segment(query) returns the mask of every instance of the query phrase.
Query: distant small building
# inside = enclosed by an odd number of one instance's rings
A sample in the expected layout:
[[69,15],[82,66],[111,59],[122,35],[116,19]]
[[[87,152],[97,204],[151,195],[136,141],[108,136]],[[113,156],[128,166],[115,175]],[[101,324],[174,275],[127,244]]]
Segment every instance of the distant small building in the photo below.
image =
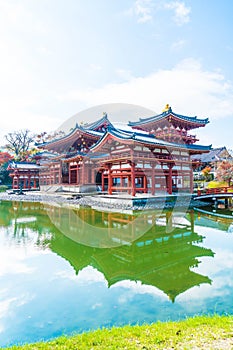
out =
[[192,155],[192,159],[199,162],[198,167],[194,170],[199,171],[200,171],[206,167],[206,166],[210,166],[212,169],[214,174],[219,164],[219,163],[225,160],[232,162],[233,162],[233,158],[225,146],[222,147],[216,148],[211,149],[208,153],[205,153],[197,155]]
[[39,165],[35,164],[36,163],[22,162],[11,162],[8,167],[9,172],[11,173],[9,175],[12,179],[12,188],[15,189],[39,189]]

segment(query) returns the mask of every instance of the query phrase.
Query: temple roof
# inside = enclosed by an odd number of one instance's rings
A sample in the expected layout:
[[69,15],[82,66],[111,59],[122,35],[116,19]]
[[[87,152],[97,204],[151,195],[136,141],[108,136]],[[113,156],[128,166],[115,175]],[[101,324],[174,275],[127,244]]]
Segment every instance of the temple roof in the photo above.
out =
[[85,129],[96,131],[100,129],[102,126],[106,131],[107,127],[113,127],[113,125],[108,118],[107,114],[105,113],[104,113],[102,118],[92,123],[86,124],[84,126]]
[[139,121],[133,122],[129,122],[128,125],[134,127],[144,127],[149,124],[159,123],[164,120],[174,119],[182,123],[188,124],[189,125],[189,129],[197,128],[203,126],[204,126],[209,122],[208,118],[202,119],[197,118],[196,116],[194,117],[185,116],[180,114],[174,113],[171,108],[170,106],[169,108],[162,112],[161,114],[146,118],[140,118]]
[[69,138],[77,133],[77,131],[79,131],[83,133],[98,137],[102,136],[103,133],[101,132],[90,129],[87,129],[87,128],[80,125],[76,124],[75,128],[74,128],[67,134],[63,136],[56,139],[56,138],[46,142],[39,144],[35,144],[39,147],[43,147],[47,145],[69,139]]
[[11,169],[27,170],[31,169],[29,170],[39,170],[40,166],[34,163],[24,162],[16,162],[12,161],[14,162],[10,162],[8,168]]
[[199,155],[197,159],[204,163],[209,163],[226,160],[231,160],[231,162],[233,158],[231,155],[227,150],[225,146],[223,147],[215,148],[211,150],[210,151],[208,154]]
[[47,142],[41,144],[37,144],[35,145],[39,148],[44,148],[50,150],[61,152],[62,151],[67,151],[73,144],[77,139],[78,135],[83,135],[96,141],[103,135],[103,132],[95,131],[96,130],[87,129],[80,125],[76,124],[75,128],[68,133],[68,134],[63,136],[56,139],[53,139]]
[[191,150],[197,152],[195,151],[207,152],[211,149],[211,145],[206,146],[200,145],[190,145],[173,143],[165,141],[166,140],[157,139],[154,135],[150,134],[146,134],[138,132],[134,132],[118,130],[113,128],[109,128],[107,132],[89,149],[93,151],[95,150],[95,149],[100,147],[101,144],[105,143],[105,141],[109,136],[113,138],[115,138],[121,141],[129,141],[141,143],[150,145],[159,146],[164,146],[170,148],[181,148]]

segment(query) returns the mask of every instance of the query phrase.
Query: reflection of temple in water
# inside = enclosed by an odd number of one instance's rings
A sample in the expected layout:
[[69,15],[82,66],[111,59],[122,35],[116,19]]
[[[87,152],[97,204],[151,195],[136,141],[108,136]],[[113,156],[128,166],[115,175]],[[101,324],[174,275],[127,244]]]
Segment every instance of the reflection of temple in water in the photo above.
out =
[[[159,215],[142,213],[137,217],[112,213],[103,213],[87,209],[73,210],[56,207],[51,207],[48,217],[48,205],[44,209],[42,204],[36,203],[18,203],[17,218],[15,225],[21,227],[24,218],[24,226],[33,227],[38,233],[37,244],[41,247],[45,245],[43,238],[44,233],[50,232],[50,238],[46,237],[46,244],[52,251],[69,261],[77,275],[84,267],[91,266],[102,272],[106,279],[109,287],[118,282],[124,280],[139,281],[143,284],[153,286],[163,291],[173,302],[179,294],[193,287],[206,283],[210,284],[211,280],[206,277],[191,270],[200,264],[199,258],[208,256],[213,258],[214,254],[210,249],[205,248],[200,245],[205,238],[194,231],[194,216],[193,211],[183,216],[178,213],[165,212]],[[90,234],[77,226],[76,219],[80,224],[81,217],[85,230],[89,228],[85,224],[86,222],[96,228],[106,228],[103,241],[98,244],[95,236],[95,247],[82,244],[85,235],[90,239]],[[105,242],[109,242],[111,231],[123,244],[106,248]],[[147,232],[139,234],[140,230],[144,228],[146,223],[150,226]],[[117,228],[122,234],[117,237],[115,232],[109,229]],[[15,202],[6,209],[15,212]],[[60,228],[64,231],[65,226],[69,234],[61,233]],[[37,218],[34,222],[30,222],[29,217]],[[96,235],[101,242],[101,231]]]

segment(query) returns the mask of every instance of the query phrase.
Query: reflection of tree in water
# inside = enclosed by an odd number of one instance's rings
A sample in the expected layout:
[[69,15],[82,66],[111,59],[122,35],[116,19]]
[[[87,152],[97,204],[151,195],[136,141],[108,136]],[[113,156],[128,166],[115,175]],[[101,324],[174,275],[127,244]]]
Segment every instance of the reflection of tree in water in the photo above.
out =
[[[194,221],[193,212],[188,213],[185,218],[168,212],[158,217],[154,214],[141,214],[141,221],[137,221],[130,215],[102,213],[87,209],[80,209],[78,215],[82,215],[88,221],[95,225],[114,226],[123,231],[128,222],[131,230],[127,229],[123,245],[110,248],[91,247],[78,243],[61,233],[46,214],[43,204],[37,203],[18,203],[17,218],[14,228],[19,235],[29,229],[37,234],[36,243],[41,248],[47,246],[54,252],[67,260],[73,267],[77,274],[85,267],[92,266],[104,274],[109,286],[123,280],[139,281],[143,284],[156,287],[166,293],[173,302],[177,295],[195,286],[205,283],[212,283],[209,278],[191,270],[199,265],[199,257],[209,256],[214,257],[214,252],[199,245],[204,237],[194,232]],[[144,235],[138,236],[136,231],[140,228],[140,224],[146,221],[153,222],[150,229]],[[80,233],[72,220],[69,224],[69,230]],[[15,212],[15,203],[7,204],[7,210]],[[13,219],[6,218],[5,226],[12,224]],[[66,211],[66,225],[68,225],[69,212]],[[65,219],[61,216],[56,216],[56,221]],[[132,241],[132,235],[136,233],[136,239]],[[31,216],[37,219],[30,222]],[[70,219],[74,220],[74,216],[70,215]],[[137,224],[137,228],[133,227]]]
[[35,244],[39,244],[42,248],[41,242],[45,247],[46,243],[46,238],[51,236],[50,231],[51,223],[49,219],[44,210],[43,204],[39,203],[24,202],[16,201],[2,201],[0,204],[0,227],[5,227],[8,237],[8,242],[12,242],[14,245],[16,240],[18,244],[24,245],[33,240]]

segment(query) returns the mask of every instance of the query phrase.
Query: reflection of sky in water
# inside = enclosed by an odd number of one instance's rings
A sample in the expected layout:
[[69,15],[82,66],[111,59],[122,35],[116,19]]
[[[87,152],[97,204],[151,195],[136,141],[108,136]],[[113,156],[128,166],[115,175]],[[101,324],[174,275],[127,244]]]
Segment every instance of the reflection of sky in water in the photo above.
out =
[[[217,229],[200,226],[195,226],[195,232],[205,237],[202,243],[193,242],[193,245],[198,245],[210,249],[215,253],[214,258],[210,256],[198,256],[199,265],[190,269],[199,275],[208,276],[213,284],[204,283],[199,286],[195,286],[179,294],[172,304],[165,292],[156,287],[147,285],[126,276],[109,287],[103,272],[98,271],[96,267],[85,262],[76,275],[74,269],[68,261],[52,251],[49,243],[53,236],[47,233],[48,245],[38,245],[38,234],[35,229],[25,228],[23,237],[11,234],[12,226],[0,229],[0,254],[1,258],[0,271],[0,346],[17,343],[32,342],[74,332],[116,325],[131,324],[178,319],[196,314],[209,313],[232,313],[233,297],[233,236]],[[55,243],[61,240],[59,247],[63,245],[62,236],[57,235]]]

